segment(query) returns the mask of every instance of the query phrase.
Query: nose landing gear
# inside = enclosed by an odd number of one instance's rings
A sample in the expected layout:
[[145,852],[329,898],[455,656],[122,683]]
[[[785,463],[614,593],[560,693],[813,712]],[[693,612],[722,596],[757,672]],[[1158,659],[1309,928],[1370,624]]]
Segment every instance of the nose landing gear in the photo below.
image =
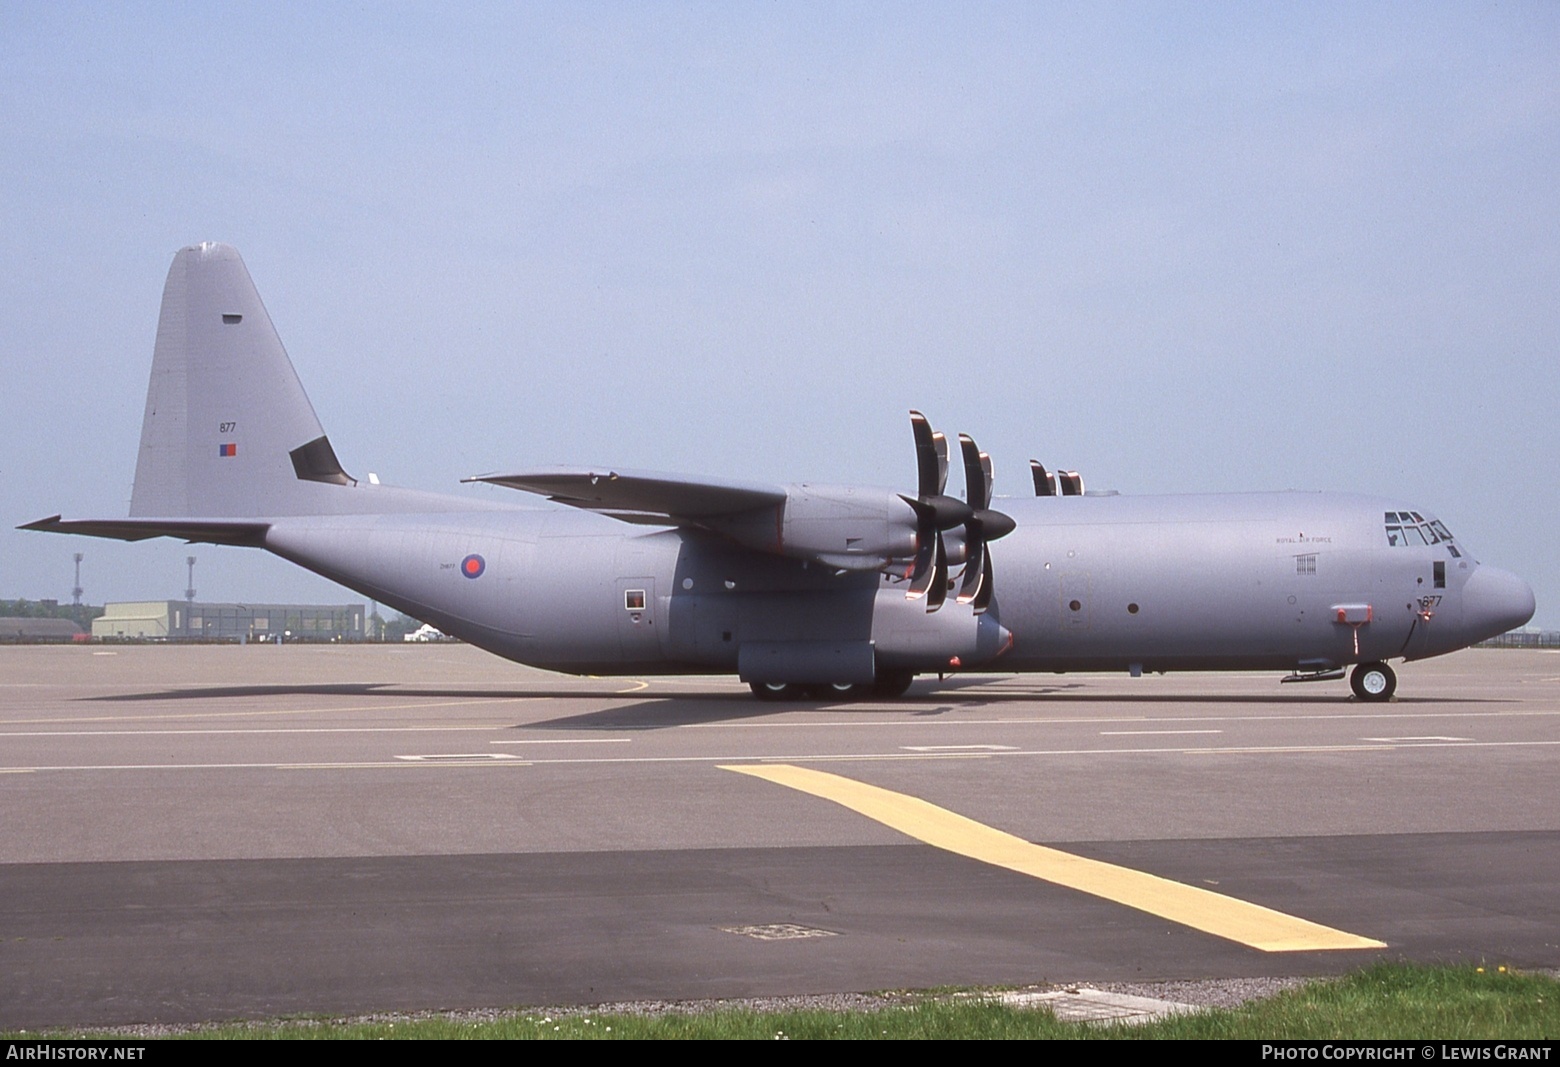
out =
[[1391,698],[1395,691],[1396,683],[1395,673],[1387,664],[1379,662],[1371,662],[1357,665],[1351,674],[1350,680],[1351,688],[1356,697],[1363,701],[1385,701]]

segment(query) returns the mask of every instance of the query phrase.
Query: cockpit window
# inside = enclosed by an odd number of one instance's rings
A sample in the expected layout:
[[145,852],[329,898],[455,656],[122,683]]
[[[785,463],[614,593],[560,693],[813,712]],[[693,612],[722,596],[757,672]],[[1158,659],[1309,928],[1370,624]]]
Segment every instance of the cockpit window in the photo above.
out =
[[1450,553],[1455,557],[1460,555],[1452,544],[1452,535],[1442,523],[1432,517],[1428,518],[1417,512],[1389,511],[1384,513],[1384,529],[1389,547],[1415,546],[1431,546],[1445,543]]

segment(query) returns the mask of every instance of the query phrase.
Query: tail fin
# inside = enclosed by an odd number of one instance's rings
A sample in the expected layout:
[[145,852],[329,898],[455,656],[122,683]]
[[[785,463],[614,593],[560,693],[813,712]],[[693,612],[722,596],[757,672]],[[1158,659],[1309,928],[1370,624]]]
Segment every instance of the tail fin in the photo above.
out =
[[346,485],[352,482],[340,465],[238,252],[230,246],[207,243],[179,250],[169,272],[163,296],[130,509],[131,517],[241,517],[311,513],[320,510],[320,483]]

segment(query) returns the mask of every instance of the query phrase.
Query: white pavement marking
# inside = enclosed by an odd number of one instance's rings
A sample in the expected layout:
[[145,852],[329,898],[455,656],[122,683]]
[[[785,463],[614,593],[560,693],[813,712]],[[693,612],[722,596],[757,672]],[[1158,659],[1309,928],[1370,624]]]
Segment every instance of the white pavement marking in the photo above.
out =
[[60,717],[0,720],[0,726],[106,722],[117,723],[146,721],[153,722],[175,720],[256,718],[316,714],[343,714],[411,709],[415,710],[481,704],[488,705],[500,703],[529,701],[540,698],[522,697],[504,697],[463,700],[398,704],[374,704],[351,707],[316,707],[266,710],[262,709],[228,712],[163,713],[143,715],[116,715]]
[[488,743],[498,745],[547,744],[582,744],[605,743],[630,743],[632,738],[573,738],[569,739],[537,739],[495,740]]
[[235,735],[243,736],[281,734],[349,734],[467,732],[475,731],[490,732],[510,727],[490,724],[476,725],[457,725],[378,727],[296,727],[209,729],[164,729],[51,731],[44,730],[0,732],[0,737],[18,738],[148,736],[212,736]]
[[[900,752],[754,755],[750,753],[713,756],[672,756],[528,758],[522,762],[527,766],[610,764],[727,763],[737,761],[811,763],[946,760],[979,760],[1028,757],[1186,755],[1193,756],[1251,755],[1289,755],[1388,752],[1419,748],[1540,748],[1560,745],[1560,740],[1494,742],[1409,742],[1405,743],[1234,747],[1098,748],[963,752],[908,753]],[[346,762],[290,763],[268,762],[20,766],[0,768],[0,772],[47,771],[152,771],[236,769],[335,769],[416,765],[438,766],[439,760],[418,763]],[[483,763],[492,763],[493,752],[471,757]],[[520,765],[520,757],[513,757],[514,763],[505,765]]]
[[909,715],[888,719],[862,719],[817,721],[804,719],[676,724],[673,729],[691,730],[841,727],[944,727],[1002,725],[1059,726],[1075,725],[1094,726],[1116,723],[1159,724],[1186,723],[1207,723],[1342,722],[1352,720],[1384,720],[1438,718],[1520,718],[1560,716],[1560,708],[1531,710],[1378,712],[1297,714],[1170,716],[1161,717],[1121,716],[1034,717],[981,719],[941,716],[934,718],[914,714],[907,708]]
[[463,761],[514,760],[520,758],[508,753],[498,753],[486,752],[484,753],[449,754],[429,754],[397,755],[395,759],[407,761],[444,761],[448,762]]
[[1387,743],[1440,742],[1472,742],[1472,738],[1465,737],[1441,736],[1424,736],[1374,737],[1361,738],[1365,741]]

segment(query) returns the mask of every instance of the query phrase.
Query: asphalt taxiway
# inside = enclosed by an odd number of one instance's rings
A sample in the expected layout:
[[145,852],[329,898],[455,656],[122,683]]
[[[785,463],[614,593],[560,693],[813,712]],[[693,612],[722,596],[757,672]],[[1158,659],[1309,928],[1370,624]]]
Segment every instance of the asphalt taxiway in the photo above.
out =
[[1337,973],[1383,957],[1560,967],[1560,654],[1480,649],[1401,668],[1398,700],[1368,705],[1349,699],[1346,683],[1281,686],[1272,674],[1154,676],[973,676],[917,686],[897,703],[761,705],[732,679],[574,679],[529,670],[462,646],[0,647],[0,1028],[261,1016],[1022,983]]

